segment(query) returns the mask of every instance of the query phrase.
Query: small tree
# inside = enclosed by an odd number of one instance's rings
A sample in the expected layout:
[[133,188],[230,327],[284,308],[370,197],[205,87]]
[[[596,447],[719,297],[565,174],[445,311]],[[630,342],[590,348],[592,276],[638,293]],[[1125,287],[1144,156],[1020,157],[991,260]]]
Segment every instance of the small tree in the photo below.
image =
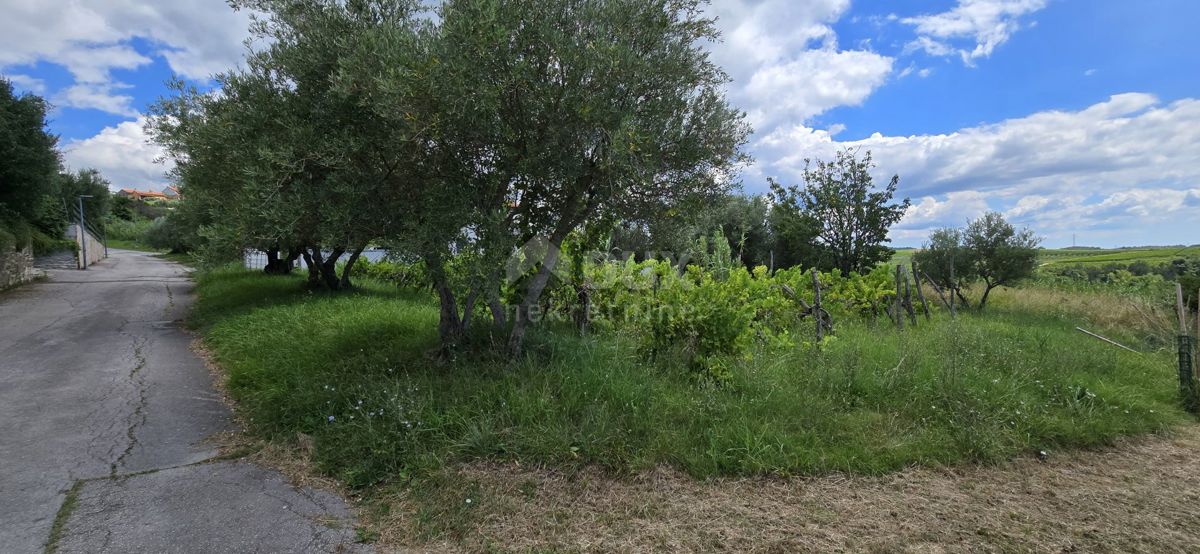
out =
[[991,290],[1002,285],[1008,285],[1032,275],[1037,265],[1037,250],[1040,240],[1028,229],[1017,230],[998,213],[990,212],[970,223],[963,234],[963,244],[971,256],[974,274],[984,281],[985,288],[979,304],[981,310],[985,307]]
[[965,304],[966,300],[962,293],[962,287],[976,278],[975,269],[972,257],[963,244],[963,231],[959,229],[943,228],[932,231],[922,250],[913,254],[913,260],[924,274],[935,284],[945,289],[947,293],[956,296]]
[[870,171],[874,166],[869,150],[860,160],[852,150],[839,151],[832,162],[806,160],[804,175],[805,186],[801,188],[794,186],[784,187],[771,180],[772,197],[782,205],[794,206],[816,225],[816,241],[822,257],[814,264],[826,269],[839,269],[844,273],[855,272],[864,273],[891,257],[893,251],[885,245],[889,228],[900,220],[911,203],[907,197],[897,204],[891,204],[898,185],[899,177],[893,176],[887,186],[875,191]]
[[771,183],[772,192],[768,194],[772,204],[769,211],[768,220],[771,236],[771,250],[776,268],[805,267],[820,267],[828,265],[820,262],[824,251],[817,242],[817,236],[820,231],[819,222],[809,214],[801,209],[797,197],[772,180]]

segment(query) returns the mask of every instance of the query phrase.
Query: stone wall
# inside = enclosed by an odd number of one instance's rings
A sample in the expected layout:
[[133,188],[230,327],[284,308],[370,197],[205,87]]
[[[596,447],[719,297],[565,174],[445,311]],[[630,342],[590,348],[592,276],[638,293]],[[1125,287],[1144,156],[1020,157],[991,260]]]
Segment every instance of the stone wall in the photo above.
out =
[[33,268],[33,256],[31,247],[27,246],[19,250],[4,252],[0,252],[0,290],[6,289],[28,281],[37,276]]

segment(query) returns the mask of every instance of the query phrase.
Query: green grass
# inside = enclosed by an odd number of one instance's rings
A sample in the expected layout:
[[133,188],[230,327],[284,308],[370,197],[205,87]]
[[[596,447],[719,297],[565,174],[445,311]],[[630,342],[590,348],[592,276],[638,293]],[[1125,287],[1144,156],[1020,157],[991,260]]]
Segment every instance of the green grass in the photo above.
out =
[[[288,443],[302,433],[313,437],[317,467],[356,486],[435,474],[445,466],[480,459],[515,460],[525,464],[560,466],[597,465],[627,473],[666,463],[696,476],[845,472],[882,473],[915,464],[934,465],[994,461],[1032,450],[1102,445],[1124,435],[1163,431],[1190,418],[1179,408],[1171,353],[1132,354],[1077,333],[1072,314],[1032,311],[999,297],[987,315],[967,315],[954,322],[941,318],[902,333],[866,322],[840,322],[836,338],[820,351],[804,347],[762,353],[733,365],[734,380],[720,389],[697,382],[684,371],[647,364],[638,357],[632,337],[584,337],[544,328],[531,337],[530,357],[514,363],[487,356],[468,356],[440,365],[426,354],[436,346],[437,307],[431,297],[367,283],[358,292],[336,295],[305,292],[300,277],[283,278],[242,271],[220,271],[201,275],[192,324],[202,330],[253,433]],[[1141,346],[1138,337],[1100,328],[1130,345]]]
[[1179,258],[1187,258],[1200,257],[1200,246],[1182,247],[1161,247],[1108,250],[1045,250],[1039,256],[1042,263],[1053,265],[1074,265],[1078,264],[1087,265],[1124,264],[1142,261],[1152,265],[1166,263]]
[[159,253],[163,251],[151,247],[135,240],[108,238],[108,245],[110,249],[120,249],[144,252]]
[[[1200,257],[1200,246],[1193,245],[1188,247],[1177,246],[1109,249],[1041,249],[1038,254],[1039,263],[1045,266],[1062,265],[1072,266],[1077,264],[1088,265],[1125,264],[1141,261],[1154,265],[1168,263],[1176,259]],[[913,255],[918,249],[897,249],[890,261],[892,265],[910,263]]]

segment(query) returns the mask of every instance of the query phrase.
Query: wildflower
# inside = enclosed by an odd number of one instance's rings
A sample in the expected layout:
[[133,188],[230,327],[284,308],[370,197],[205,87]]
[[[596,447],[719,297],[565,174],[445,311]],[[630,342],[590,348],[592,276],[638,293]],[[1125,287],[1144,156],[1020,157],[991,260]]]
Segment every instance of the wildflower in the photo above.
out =
[[327,416],[327,422],[332,423],[334,420],[335,422],[335,416],[331,415]]
[[466,504],[470,504],[472,503],[472,499],[468,498],[467,497],[466,502],[465,500]]

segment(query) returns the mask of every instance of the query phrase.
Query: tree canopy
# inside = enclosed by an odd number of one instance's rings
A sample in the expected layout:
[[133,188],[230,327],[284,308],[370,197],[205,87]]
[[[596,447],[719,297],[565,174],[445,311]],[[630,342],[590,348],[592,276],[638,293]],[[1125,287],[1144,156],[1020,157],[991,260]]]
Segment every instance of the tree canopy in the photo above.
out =
[[0,78],[0,219],[32,221],[40,216],[46,196],[55,193],[56,179],[60,170],[60,159],[57,149],[57,137],[47,131],[46,114],[49,107],[43,98],[30,94],[16,95],[12,85],[8,80]]
[[803,175],[804,186],[784,186],[772,180],[770,184],[773,198],[783,211],[778,217],[780,222],[795,239],[797,249],[806,243],[807,235],[812,235],[816,248],[816,265],[823,269],[838,269],[845,273],[855,272],[864,273],[891,257],[893,250],[887,247],[889,229],[902,218],[910,203],[908,198],[892,203],[900,179],[894,175],[885,187],[876,191],[870,171],[874,168],[871,152],[866,152],[860,159],[855,151],[838,151],[833,161],[807,160]]
[[990,212],[971,222],[963,229],[944,228],[933,231],[923,249],[915,254],[913,259],[934,283],[949,290],[965,303],[967,299],[962,292],[966,285],[983,280],[984,290],[979,301],[979,309],[985,308],[991,290],[998,286],[1010,285],[1033,274],[1037,264],[1037,248],[1040,241],[1029,229],[1017,230],[998,213]]
[[62,247],[61,237],[68,221],[76,219],[79,195],[90,195],[83,203],[87,217],[97,222],[108,214],[110,199],[108,184],[95,169],[83,169],[73,173],[65,172],[57,149],[58,137],[48,132],[46,118],[49,105],[43,98],[32,94],[17,95],[10,81],[0,77],[0,249],[22,248],[31,242],[37,252]]

